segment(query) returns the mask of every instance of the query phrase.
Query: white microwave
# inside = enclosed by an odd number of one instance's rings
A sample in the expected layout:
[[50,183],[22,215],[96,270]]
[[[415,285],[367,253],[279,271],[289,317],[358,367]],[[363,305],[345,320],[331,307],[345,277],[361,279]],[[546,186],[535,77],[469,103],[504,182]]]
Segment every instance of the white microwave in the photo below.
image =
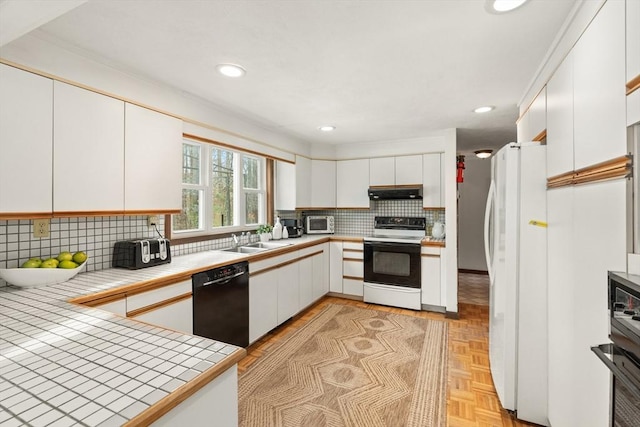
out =
[[306,216],[306,234],[333,234],[335,229],[334,226],[334,216]]

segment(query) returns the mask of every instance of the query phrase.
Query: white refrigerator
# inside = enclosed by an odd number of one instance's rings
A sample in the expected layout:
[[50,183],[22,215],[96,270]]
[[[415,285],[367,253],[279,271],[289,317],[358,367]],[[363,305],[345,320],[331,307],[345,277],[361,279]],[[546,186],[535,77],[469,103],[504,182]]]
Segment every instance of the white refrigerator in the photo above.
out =
[[516,412],[517,418],[542,425],[549,425],[547,413],[547,299],[546,236],[546,146],[533,142],[522,143],[510,143],[498,151],[491,159],[492,177],[485,213],[485,251],[490,281],[490,329],[489,342],[491,375],[500,401],[505,409]]

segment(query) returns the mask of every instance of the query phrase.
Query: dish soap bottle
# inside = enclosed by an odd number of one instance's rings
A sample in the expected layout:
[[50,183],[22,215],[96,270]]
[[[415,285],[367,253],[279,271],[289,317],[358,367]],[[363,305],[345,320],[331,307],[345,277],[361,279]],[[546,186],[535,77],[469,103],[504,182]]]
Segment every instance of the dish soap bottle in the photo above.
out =
[[273,238],[274,240],[278,240],[282,238],[282,225],[281,225],[279,217],[276,217],[276,221],[273,228],[272,232]]
[[282,239],[288,239],[289,235],[288,232],[288,228],[285,226],[283,226],[282,231]]

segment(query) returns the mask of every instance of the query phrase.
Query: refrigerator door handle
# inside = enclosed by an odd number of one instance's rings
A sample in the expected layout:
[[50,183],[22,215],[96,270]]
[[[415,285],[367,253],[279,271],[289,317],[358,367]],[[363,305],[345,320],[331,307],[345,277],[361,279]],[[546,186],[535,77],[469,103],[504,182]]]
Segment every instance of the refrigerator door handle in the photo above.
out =
[[490,216],[491,210],[494,209],[495,195],[496,190],[495,187],[495,182],[496,181],[492,180],[490,186],[488,194],[487,199],[485,210],[484,233],[484,241],[485,255],[490,282],[493,285],[493,254],[490,253],[489,241],[490,235],[489,237]]

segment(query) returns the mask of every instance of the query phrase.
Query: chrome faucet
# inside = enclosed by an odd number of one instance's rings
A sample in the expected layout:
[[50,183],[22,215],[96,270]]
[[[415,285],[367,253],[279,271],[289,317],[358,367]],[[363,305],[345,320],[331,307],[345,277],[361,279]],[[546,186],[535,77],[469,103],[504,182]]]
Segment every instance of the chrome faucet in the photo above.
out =
[[237,238],[236,234],[232,234],[233,242],[233,246],[231,247],[235,247],[234,248],[238,246],[239,245],[238,236]]

